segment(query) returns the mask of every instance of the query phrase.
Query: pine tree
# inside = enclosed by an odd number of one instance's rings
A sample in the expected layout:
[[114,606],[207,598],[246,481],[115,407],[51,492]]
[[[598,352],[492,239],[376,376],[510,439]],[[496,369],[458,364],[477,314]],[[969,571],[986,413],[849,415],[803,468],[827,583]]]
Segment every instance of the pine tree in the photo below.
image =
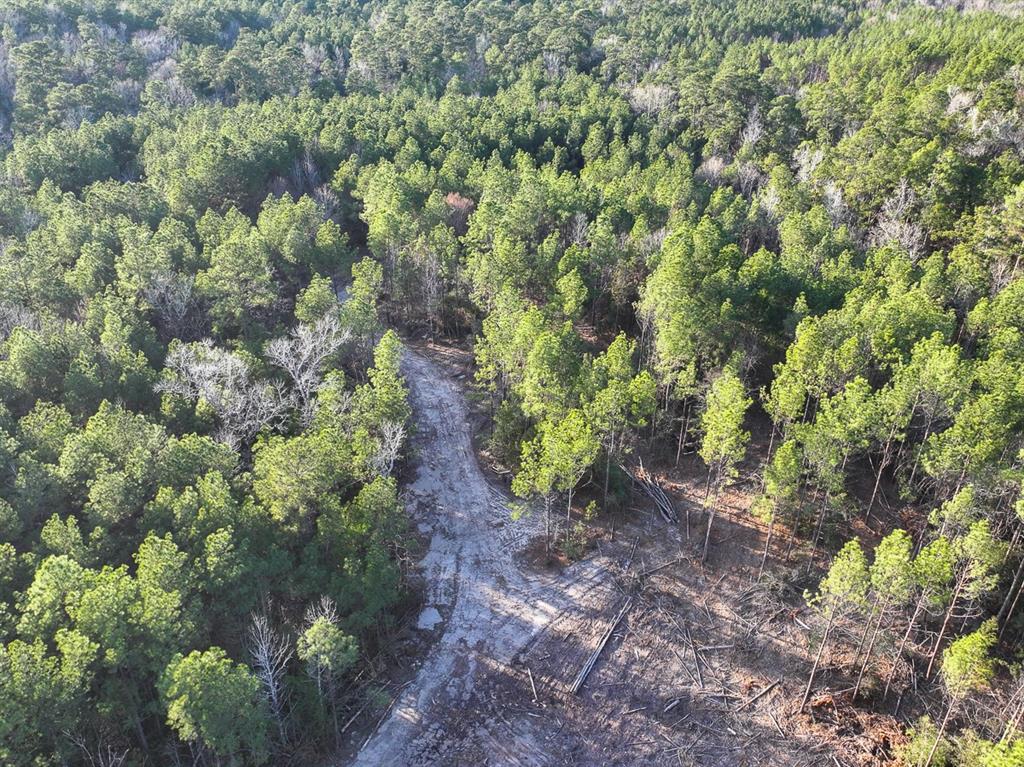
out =
[[922,767],[929,767],[948,725],[950,719],[957,705],[963,701],[969,694],[985,688],[990,684],[996,669],[995,662],[990,653],[996,641],[996,622],[990,618],[976,631],[960,638],[951,644],[943,653],[941,674],[949,701],[933,745]]
[[870,576],[866,558],[858,540],[851,540],[845,544],[833,561],[826,576],[819,585],[818,593],[814,595],[805,594],[808,604],[825,619],[825,625],[801,701],[800,712],[806,707],[819,664],[837,623],[852,612],[862,610],[866,605]]
[[[750,434],[742,428],[747,409],[752,401],[746,394],[742,381],[734,371],[726,369],[712,382],[704,412],[701,417],[703,437],[699,453],[709,468],[705,504],[709,512],[702,556],[702,563],[707,557],[712,526],[717,510],[720,494],[725,485],[734,478],[737,464],[744,459]],[[714,497],[708,505],[708,498],[713,487]]]

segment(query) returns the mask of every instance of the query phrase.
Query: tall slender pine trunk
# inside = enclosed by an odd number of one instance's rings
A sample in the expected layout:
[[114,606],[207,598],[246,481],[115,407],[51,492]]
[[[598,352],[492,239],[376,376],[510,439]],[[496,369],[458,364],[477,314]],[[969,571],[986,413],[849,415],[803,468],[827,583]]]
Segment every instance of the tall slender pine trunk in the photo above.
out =
[[958,582],[949,606],[947,610],[938,636],[929,658],[929,662],[925,676],[926,679],[930,678],[933,667],[946,631],[964,585],[964,578],[961,577]]
[[937,734],[934,742],[923,767],[930,767],[944,734],[955,705],[955,700],[951,698],[948,707]]
[[1014,578],[1001,607],[997,619],[1000,625],[999,636],[1001,638],[1013,615],[1014,610],[1021,593],[1024,588],[1024,557],[1022,557]]
[[684,417],[681,424],[677,442],[677,447],[675,459],[675,465],[678,466],[686,435],[688,431],[688,427],[690,416],[690,406],[689,397],[684,404]]
[[869,519],[879,492],[880,485],[883,473],[891,459],[892,442],[895,436],[896,424],[894,423],[884,447],[882,456],[877,473],[872,493],[865,514],[865,518]]
[[762,578],[769,552],[774,530],[776,511],[773,505],[764,547],[761,559],[757,578],[758,582]]
[[879,609],[869,643],[863,659],[861,663],[851,699],[855,700],[859,692],[867,666],[870,662],[875,644],[879,633],[881,624],[888,606],[888,600],[886,600]]
[[769,444],[761,479],[760,493],[764,492],[766,484],[767,471],[771,461],[775,437],[776,435],[776,428],[773,421],[772,426]]
[[896,673],[897,664],[911,635],[924,604],[924,598],[923,596],[918,599],[916,606],[900,644],[893,656],[893,665],[887,678],[882,698],[883,700],[887,697]]
[[716,479],[716,490],[713,502],[709,510],[709,513],[703,550],[701,561],[702,564],[706,562],[710,543],[710,539],[712,527],[715,517],[721,491],[721,478]]
[[831,633],[835,618],[835,610],[831,609],[828,622],[812,666],[801,702],[799,713],[803,713],[810,695],[811,688],[825,648]]

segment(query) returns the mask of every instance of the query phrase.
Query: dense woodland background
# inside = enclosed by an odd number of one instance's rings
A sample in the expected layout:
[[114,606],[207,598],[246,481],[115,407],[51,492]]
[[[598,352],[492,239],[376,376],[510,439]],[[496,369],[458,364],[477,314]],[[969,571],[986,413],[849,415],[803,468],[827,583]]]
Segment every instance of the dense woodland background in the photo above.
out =
[[[361,665],[387,635],[402,599],[409,541],[394,476],[410,424],[394,327],[475,341],[478,376],[495,418],[489,453],[515,473],[514,490],[557,518],[584,474],[593,478],[603,513],[624,506],[626,454],[698,450],[706,464],[709,511],[735,479],[753,429],[771,444],[754,482],[761,521],[802,541],[786,558],[811,572],[817,647],[844,641],[857,648],[869,706],[927,676],[948,702],[943,720],[915,722],[905,762],[1000,767],[1024,764],[1024,598],[1024,24],[1012,3],[953,7],[843,0],[573,0],[568,2],[283,0],[4,0],[0,13],[0,762],[7,764],[263,764],[332,751],[340,719],[374,693],[357,687]],[[550,532],[550,544],[573,553],[582,522]],[[876,546],[851,537],[852,523],[865,519],[884,540]]]

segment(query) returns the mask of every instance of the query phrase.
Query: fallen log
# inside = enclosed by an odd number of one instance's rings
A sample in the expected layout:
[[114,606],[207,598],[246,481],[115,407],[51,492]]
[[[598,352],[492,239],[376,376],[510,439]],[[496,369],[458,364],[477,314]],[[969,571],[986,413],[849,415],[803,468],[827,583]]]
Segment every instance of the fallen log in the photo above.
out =
[[737,712],[741,711],[755,702],[779,685],[781,680],[777,679],[771,683],[755,695],[744,702],[736,709]]
[[682,556],[662,563],[653,567],[645,569],[640,573],[640,578],[645,578],[670,566],[683,561]]
[[632,601],[632,597],[627,597],[622,607],[617,615],[605,632],[597,646],[573,681],[570,687],[570,693],[576,695],[582,687],[591,671],[594,667],[601,653],[615,630],[627,612],[631,605]]

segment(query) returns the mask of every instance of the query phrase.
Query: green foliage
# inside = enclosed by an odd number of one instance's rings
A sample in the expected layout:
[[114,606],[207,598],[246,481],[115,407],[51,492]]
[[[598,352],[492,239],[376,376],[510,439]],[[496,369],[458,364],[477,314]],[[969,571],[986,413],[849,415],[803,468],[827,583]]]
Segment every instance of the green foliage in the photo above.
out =
[[866,603],[867,593],[870,582],[870,575],[866,557],[859,543],[855,539],[847,542],[834,558],[825,577],[821,580],[816,595],[805,595],[809,605],[831,618],[861,607]]
[[700,421],[703,435],[699,452],[702,459],[721,476],[729,476],[737,463],[743,460],[751,433],[742,429],[747,409],[753,401],[746,395],[742,380],[730,369],[725,369],[712,383]]
[[347,295],[341,310],[342,321],[345,327],[350,329],[357,340],[361,353],[368,357],[382,332],[382,327],[378,313],[377,304],[383,282],[383,271],[380,264],[368,258],[353,264],[352,269],[352,281],[347,290]]
[[317,617],[300,635],[297,641],[296,652],[299,658],[307,664],[307,673],[321,684],[330,684],[329,680],[342,676],[358,659],[358,649],[354,638],[344,633],[326,617]]
[[995,660],[990,656],[990,652],[996,641],[996,621],[990,620],[984,623],[981,628],[956,640],[943,652],[941,672],[947,692],[954,699],[962,699],[970,693],[986,688],[991,682],[996,670]]
[[[878,616],[877,649],[916,644],[943,620],[954,635],[999,609],[1008,653],[1017,651],[1013,566],[1019,561],[1020,434],[1024,431],[1024,293],[1020,246],[1024,225],[1019,20],[998,5],[980,10],[801,0],[616,3],[354,3],[250,0],[93,2],[8,0],[0,48],[0,592],[0,762],[54,764],[82,759],[61,733],[109,735],[135,762],[184,759],[181,737],[205,744],[200,757],[238,764],[287,758],[261,718],[250,741],[223,701],[242,688],[245,622],[264,598],[283,610],[286,625],[307,627],[299,608],[327,594],[338,612],[302,652],[336,645],[339,675],[354,670],[401,594],[402,514],[396,481],[411,417],[394,326],[435,337],[475,336],[476,377],[495,415],[491,452],[516,472],[515,492],[551,503],[594,469],[608,499],[631,452],[689,451],[694,428],[716,492],[735,478],[763,409],[777,429],[755,513],[803,532],[816,497],[815,550],[855,515],[899,504],[907,529],[924,528],[921,509],[937,509],[916,557],[904,533],[884,529],[871,566],[844,547],[815,602],[823,610]],[[982,731],[975,746],[944,732],[938,755],[989,766],[1017,757]],[[294,746],[305,758],[325,736],[325,719],[296,691],[296,712],[314,712]],[[176,695],[154,698],[157,680],[180,653]],[[309,688],[293,658],[285,683]],[[187,662],[205,647],[224,647],[224,655]],[[578,549],[587,532],[580,522],[565,541]],[[205,685],[222,691],[199,705]]]
[[751,509],[760,517],[766,520],[779,513],[793,512],[798,501],[798,491],[803,469],[799,444],[794,440],[790,439],[782,443],[775,452],[765,471],[764,490]]
[[1024,760],[1024,739],[1019,738],[1011,742],[991,742],[969,733],[959,742],[960,752],[960,762],[968,767],[1013,767]]
[[522,413],[518,403],[511,398],[501,401],[494,415],[492,432],[488,444],[490,453],[498,460],[507,465],[513,465],[518,461],[520,447],[523,435],[528,425],[528,420]]
[[[937,767],[948,767],[952,762],[955,752],[953,745],[948,739],[940,735],[938,727],[929,717],[925,716],[920,718],[908,731],[909,741],[898,750],[898,757],[902,764],[909,766],[923,764],[928,758],[934,747],[931,764]],[[938,739],[938,747],[934,746]]]
[[271,267],[271,248],[259,231],[251,227],[247,219],[233,208],[224,219],[209,211],[198,224],[204,244],[204,258],[210,266],[196,275],[196,288],[200,296],[209,302],[211,316],[219,333],[245,332],[258,313],[269,309],[275,297]]
[[513,480],[513,491],[524,498],[534,494],[545,495],[555,492],[569,492],[596,457],[599,447],[592,429],[580,410],[572,410],[560,421],[545,421],[540,425],[538,436],[532,441],[522,443],[521,472]]
[[268,716],[259,693],[259,681],[247,668],[231,661],[220,648],[215,647],[203,652],[194,651],[187,656],[178,655],[170,662],[160,678],[159,686],[161,695],[166,702],[168,723],[185,742],[197,742],[223,758],[238,759],[244,756],[258,764],[266,761],[268,741]]
[[331,432],[324,431],[292,437],[274,436],[255,446],[254,476],[253,485],[256,496],[269,510],[274,519],[290,527],[309,527],[319,506],[351,480],[351,462],[338,447]]
[[909,602],[915,584],[914,561],[912,555],[913,544],[909,535],[905,530],[897,529],[882,539],[876,547],[870,570],[871,587],[874,593],[885,599],[889,603],[900,605]]
[[338,303],[330,279],[322,276],[314,276],[307,287],[298,296],[296,301],[295,316],[298,321],[308,324],[312,324],[323,317],[338,311]]
[[953,580],[956,557],[954,550],[948,539],[941,537],[924,546],[914,559],[913,570],[915,582],[926,598],[934,606],[941,606],[947,603],[951,593],[951,584]]
[[49,655],[42,640],[28,643],[18,639],[0,648],[0,687],[5,693],[0,699],[0,757],[9,764],[52,763],[54,759],[71,757],[71,746],[62,734],[75,724],[79,706],[83,705],[91,678],[89,667],[97,648],[80,635],[72,632],[61,635],[59,656]]
[[317,531],[307,555],[314,555],[315,566],[306,573],[310,593],[328,593],[345,613],[347,625],[354,631],[363,629],[382,617],[401,595],[401,573],[391,554],[391,547],[405,534],[405,524],[395,479],[379,477],[365,485],[351,501],[343,505],[330,505],[317,521]]

